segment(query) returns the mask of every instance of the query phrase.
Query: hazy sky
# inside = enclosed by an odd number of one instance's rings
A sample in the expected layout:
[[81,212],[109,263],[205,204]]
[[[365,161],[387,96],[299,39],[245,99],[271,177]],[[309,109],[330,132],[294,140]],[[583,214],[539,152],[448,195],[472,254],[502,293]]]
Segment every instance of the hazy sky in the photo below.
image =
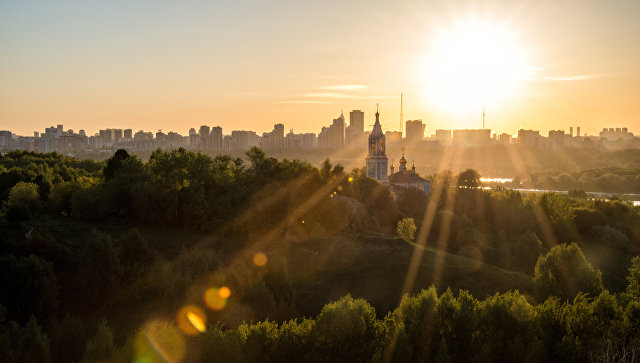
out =
[[[220,125],[225,133],[239,129],[270,131],[274,123],[284,123],[286,130],[318,132],[343,110],[362,109],[369,125],[379,101],[383,130],[399,129],[399,94],[404,91],[404,119],[423,119],[427,124],[427,136],[439,128],[481,128],[482,103],[486,104],[487,128],[500,132],[515,133],[519,127],[544,130],[582,126],[583,132],[596,133],[603,127],[627,127],[640,134],[640,20],[640,1],[555,0],[551,1],[309,1],[92,1],[0,1],[0,128],[26,135],[56,124],[93,133],[103,127],[186,132],[192,127]],[[457,78],[453,83],[432,68],[432,61],[458,66],[457,61],[438,57],[449,50],[435,46],[453,30],[474,36],[477,24],[484,24],[512,41],[507,49],[518,49],[518,69],[525,69],[524,76],[510,83],[499,96],[483,96],[483,101],[456,98],[456,90],[476,89]],[[490,63],[503,58],[490,45],[465,55],[460,64]],[[480,84],[494,87],[493,82],[485,80]]]

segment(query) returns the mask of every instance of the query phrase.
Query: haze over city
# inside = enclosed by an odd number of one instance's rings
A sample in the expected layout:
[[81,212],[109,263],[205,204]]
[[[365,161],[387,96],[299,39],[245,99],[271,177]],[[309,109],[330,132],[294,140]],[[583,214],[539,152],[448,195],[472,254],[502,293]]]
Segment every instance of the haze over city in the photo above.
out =
[[0,127],[25,136],[57,123],[92,134],[105,127],[186,132],[191,126],[203,124],[219,125],[227,131],[238,127],[268,132],[274,123],[283,123],[297,132],[316,131],[343,110],[362,109],[370,125],[378,102],[385,117],[383,127],[391,131],[399,129],[400,93],[404,92],[404,119],[423,119],[429,135],[436,129],[481,128],[483,104],[487,111],[487,129],[514,134],[520,128],[548,130],[580,125],[584,133],[595,134],[603,127],[627,126],[635,132],[640,118],[640,105],[637,101],[640,90],[640,45],[639,2],[627,1],[593,2],[577,1],[550,2],[469,1],[331,2],[312,4],[284,1],[259,3],[235,1],[173,3],[167,2],[1,2],[0,14]]

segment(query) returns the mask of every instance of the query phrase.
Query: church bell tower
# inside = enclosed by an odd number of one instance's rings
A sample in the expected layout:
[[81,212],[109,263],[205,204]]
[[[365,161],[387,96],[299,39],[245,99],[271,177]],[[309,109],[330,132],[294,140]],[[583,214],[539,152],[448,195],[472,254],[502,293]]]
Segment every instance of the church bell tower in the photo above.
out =
[[388,177],[387,173],[388,167],[388,159],[386,155],[386,144],[385,146],[386,138],[382,131],[379,119],[379,112],[377,108],[375,115],[376,117],[373,129],[368,139],[368,155],[366,159],[366,167],[367,177],[373,178],[384,184],[388,184]]

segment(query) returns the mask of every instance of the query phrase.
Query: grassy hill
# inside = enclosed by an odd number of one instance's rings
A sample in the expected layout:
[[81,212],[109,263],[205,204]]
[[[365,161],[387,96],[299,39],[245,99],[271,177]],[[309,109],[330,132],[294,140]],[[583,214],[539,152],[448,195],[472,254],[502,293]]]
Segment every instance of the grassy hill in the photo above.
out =
[[[412,256],[418,248],[399,239],[375,238],[364,238],[333,237],[322,239],[314,239],[291,243],[286,252],[275,252],[285,256],[293,289],[296,294],[296,306],[301,313],[308,316],[316,313],[325,304],[346,294],[367,299],[376,309],[379,314],[383,315],[395,307],[401,298],[403,286]],[[532,286],[531,277],[523,273],[507,270],[465,257],[427,247],[424,251],[411,294],[434,285],[441,291],[449,287],[455,290],[462,289],[469,290],[476,296],[486,296],[499,291],[518,290],[524,293],[530,293]]]
[[[255,250],[240,241],[229,241],[215,235],[167,228],[139,227],[140,232],[159,253],[161,257],[149,268],[147,273],[135,278],[127,276],[115,295],[102,306],[84,306],[72,283],[74,269],[67,266],[56,266],[61,286],[59,309],[90,320],[99,320],[106,317],[116,334],[130,332],[150,317],[159,315],[170,316],[180,305],[198,298],[201,284],[207,284],[212,275],[230,276],[245,268],[262,273],[271,269],[271,263],[284,266],[292,298],[285,312],[276,314],[266,313],[271,319],[284,319],[292,317],[315,316],[325,304],[347,294],[367,299],[376,309],[378,315],[383,316],[398,305],[412,256],[418,248],[399,239],[382,237],[348,236],[331,236],[266,244],[261,250],[268,258],[267,265],[260,269],[251,265],[249,250]],[[424,251],[412,291],[414,293],[433,284],[441,291],[449,287],[455,290],[465,289],[480,297],[510,290],[518,290],[527,294],[532,290],[531,276],[490,265],[465,257],[427,247]],[[35,233],[52,236],[57,244],[68,251],[79,249],[95,228],[109,234],[114,241],[131,229],[131,225],[119,223],[88,224],[69,219],[41,216],[29,222]],[[181,286],[182,295],[166,298],[161,286],[152,291],[156,279],[168,270],[170,275],[185,254],[200,255],[205,250],[214,250],[221,264],[202,268],[200,275],[190,281],[191,286]],[[245,306],[245,310],[234,308],[216,317],[231,324],[260,317]],[[246,297],[254,284],[235,275],[235,291],[243,290]],[[252,302],[258,306],[262,299],[258,296]]]

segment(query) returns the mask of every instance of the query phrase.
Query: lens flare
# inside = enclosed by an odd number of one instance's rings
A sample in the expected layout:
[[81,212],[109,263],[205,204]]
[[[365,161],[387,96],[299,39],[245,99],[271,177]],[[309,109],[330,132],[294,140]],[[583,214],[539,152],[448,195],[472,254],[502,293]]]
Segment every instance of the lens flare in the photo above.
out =
[[253,263],[257,266],[262,266],[266,265],[268,258],[267,260],[266,254],[258,252],[260,253],[256,253],[253,257]]
[[206,316],[203,311],[199,307],[192,305],[187,305],[180,309],[177,315],[177,319],[178,326],[185,334],[190,335],[196,335],[205,331],[206,329]]
[[[221,310],[225,308],[227,303],[227,298],[230,296],[231,292],[227,287],[220,288],[222,289],[214,288],[207,289],[204,295],[204,299],[207,306],[211,309],[215,311]],[[226,289],[224,292],[221,290]]]
[[162,363],[163,362],[179,362],[184,359],[186,351],[186,345],[184,337],[175,326],[165,321],[155,320],[146,325],[137,335],[134,341],[135,353],[134,362]]
[[225,299],[227,299],[229,298],[231,294],[231,290],[227,287],[226,286],[222,286],[219,291],[220,298],[221,297]]
[[200,332],[204,332],[206,329],[206,325],[205,327],[204,321],[201,317],[192,312],[187,312],[187,318],[194,328]]

